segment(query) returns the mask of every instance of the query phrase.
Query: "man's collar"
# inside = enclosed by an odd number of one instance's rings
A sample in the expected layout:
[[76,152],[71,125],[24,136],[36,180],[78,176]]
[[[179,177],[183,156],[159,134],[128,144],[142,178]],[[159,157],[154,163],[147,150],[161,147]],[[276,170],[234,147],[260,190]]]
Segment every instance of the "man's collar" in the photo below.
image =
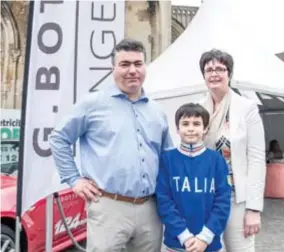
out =
[[[128,99],[128,96],[119,89],[116,84],[115,84],[110,87],[109,91],[110,96],[117,97],[122,97]],[[134,102],[141,101],[149,102],[147,101],[149,100],[145,93],[144,89],[142,88],[141,96]]]
[[125,94],[117,87],[118,86],[114,84],[110,86],[109,91],[110,96],[125,96]]

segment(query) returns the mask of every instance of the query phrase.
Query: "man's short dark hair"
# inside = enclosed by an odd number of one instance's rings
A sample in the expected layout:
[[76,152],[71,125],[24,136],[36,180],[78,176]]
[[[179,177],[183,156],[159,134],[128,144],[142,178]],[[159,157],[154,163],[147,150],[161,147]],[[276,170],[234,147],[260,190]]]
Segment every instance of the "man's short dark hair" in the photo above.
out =
[[231,77],[233,73],[234,62],[233,58],[229,53],[216,49],[212,49],[212,50],[205,52],[202,54],[199,62],[200,69],[204,77],[204,71],[205,65],[209,62],[213,60],[216,60],[225,65],[228,71],[229,78],[230,77]]
[[208,126],[210,118],[210,115],[208,111],[202,106],[198,104],[192,103],[188,103],[183,105],[176,111],[175,115],[175,119],[176,127],[179,128],[179,123],[182,117],[201,117],[203,122],[204,128],[205,128]]
[[112,63],[113,66],[115,63],[115,57],[116,53],[120,51],[135,52],[140,52],[144,54],[144,61],[146,61],[146,51],[144,46],[142,43],[142,42],[132,39],[124,39],[118,43],[115,48],[112,54],[112,59],[111,57]]

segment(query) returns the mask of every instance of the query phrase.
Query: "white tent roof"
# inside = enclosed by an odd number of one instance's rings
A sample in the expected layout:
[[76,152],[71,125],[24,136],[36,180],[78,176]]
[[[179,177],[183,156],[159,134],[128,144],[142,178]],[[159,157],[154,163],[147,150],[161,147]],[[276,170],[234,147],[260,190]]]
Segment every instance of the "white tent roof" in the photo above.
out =
[[144,86],[147,93],[151,94],[154,98],[169,97],[191,93],[203,92],[206,88],[199,67],[199,60],[202,53],[213,48],[221,49],[230,53],[233,57],[235,62],[233,79],[234,78],[233,86],[237,88],[253,89],[260,92],[279,95],[284,95],[284,65],[281,60],[271,53],[271,51],[260,44],[261,42],[255,38],[254,33],[253,26],[249,19],[255,16],[254,14],[257,10],[256,6],[266,2],[261,0],[257,1],[253,0],[248,1],[244,0],[207,0],[200,8],[192,22],[184,32],[165,52],[149,65],[148,72]]

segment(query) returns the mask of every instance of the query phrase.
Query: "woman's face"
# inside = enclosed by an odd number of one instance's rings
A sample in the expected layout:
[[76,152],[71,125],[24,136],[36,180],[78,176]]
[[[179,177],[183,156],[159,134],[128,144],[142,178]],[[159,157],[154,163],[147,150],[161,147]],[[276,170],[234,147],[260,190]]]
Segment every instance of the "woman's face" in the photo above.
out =
[[212,60],[207,63],[204,68],[204,74],[205,82],[209,90],[214,92],[215,91],[221,91],[226,92],[229,86],[230,77],[229,76],[228,70],[226,66],[220,62],[216,60]]

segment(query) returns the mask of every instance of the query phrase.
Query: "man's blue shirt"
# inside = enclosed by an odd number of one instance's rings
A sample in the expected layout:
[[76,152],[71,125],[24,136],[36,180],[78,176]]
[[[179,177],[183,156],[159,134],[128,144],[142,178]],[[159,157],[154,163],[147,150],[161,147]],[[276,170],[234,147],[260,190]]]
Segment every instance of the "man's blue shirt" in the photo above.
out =
[[[81,101],[74,105],[72,113],[64,119],[52,133],[50,137],[50,143],[53,155],[61,177],[61,181],[73,186],[77,179],[81,177],[89,178],[93,180],[97,183],[98,187],[108,192],[133,197],[141,197],[154,194],[159,164],[159,159],[160,153],[164,150],[172,147],[172,142],[169,133],[167,121],[164,114],[155,102],[147,98],[144,94],[136,101],[131,101],[115,84],[113,86],[88,95]],[[79,139],[81,160],[81,175],[75,163],[71,146]]]

